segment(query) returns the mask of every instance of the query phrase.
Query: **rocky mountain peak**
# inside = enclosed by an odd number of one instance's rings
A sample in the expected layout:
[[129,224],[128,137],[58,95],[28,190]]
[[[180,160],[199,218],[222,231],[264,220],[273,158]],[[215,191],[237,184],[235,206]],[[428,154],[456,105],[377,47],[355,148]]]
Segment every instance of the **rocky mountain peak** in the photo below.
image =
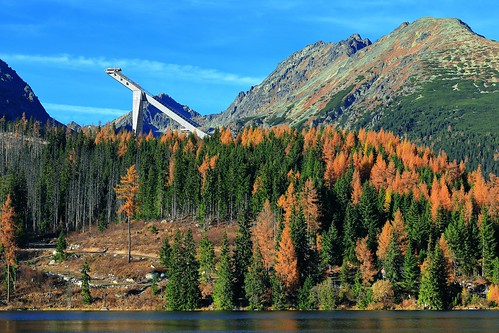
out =
[[41,104],[29,85],[23,80],[19,76],[9,65],[0,59],[0,118],[4,116],[6,120],[10,120],[21,119],[23,112],[28,120],[32,118],[46,124],[47,121],[54,121],[48,114]]

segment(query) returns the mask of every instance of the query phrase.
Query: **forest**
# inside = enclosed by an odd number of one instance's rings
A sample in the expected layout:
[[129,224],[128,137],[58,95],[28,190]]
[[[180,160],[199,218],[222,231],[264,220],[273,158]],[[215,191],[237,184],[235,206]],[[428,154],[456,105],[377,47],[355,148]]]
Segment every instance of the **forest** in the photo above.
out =
[[[165,309],[191,310],[209,306],[215,309],[279,309],[392,308],[397,304],[409,304],[426,309],[445,309],[483,302],[496,307],[499,302],[499,247],[497,242],[499,214],[499,179],[492,173],[485,178],[480,168],[468,170],[463,162],[449,161],[445,153],[434,154],[428,147],[419,146],[385,131],[346,131],[329,126],[299,130],[284,126],[269,128],[249,127],[236,134],[222,127],[202,141],[195,135],[170,130],[157,139],[152,134],[136,136],[107,126],[77,132],[22,119],[16,122],[0,121],[0,184],[2,260],[9,274],[2,274],[7,286],[16,274],[12,247],[23,245],[35,237],[105,229],[114,224],[134,221],[194,219],[203,230],[226,224],[237,226],[237,235],[231,244],[225,236],[215,243],[204,237],[196,244],[191,232],[177,231],[172,239],[165,238],[158,251],[168,279],[164,292]],[[133,170],[136,188],[131,195],[118,190]],[[126,206],[133,199],[133,209]]]

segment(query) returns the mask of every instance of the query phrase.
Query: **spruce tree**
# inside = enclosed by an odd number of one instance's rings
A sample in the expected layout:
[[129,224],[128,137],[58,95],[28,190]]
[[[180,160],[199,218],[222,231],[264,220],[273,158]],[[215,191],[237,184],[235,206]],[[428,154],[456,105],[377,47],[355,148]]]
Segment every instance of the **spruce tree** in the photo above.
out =
[[172,251],[171,247],[169,243],[169,239],[167,235],[165,235],[162,242],[162,245],[159,252],[160,261],[162,265],[166,268],[167,274],[171,269],[171,253]]
[[249,267],[251,263],[251,259],[253,244],[251,237],[250,221],[246,216],[248,214],[241,213],[238,217],[238,229],[234,244],[233,262],[234,282],[234,296],[236,304],[244,304],[245,293],[244,290],[244,279]]
[[406,251],[404,258],[402,273],[402,281],[401,285],[404,290],[410,294],[415,293],[418,289],[419,285],[420,273],[417,258],[414,253],[412,249],[412,242],[409,242]]
[[265,269],[264,269],[262,257],[258,246],[256,246],[253,252],[251,264],[245,277],[245,282],[244,286],[245,290],[245,295],[249,303],[249,308],[252,310],[263,310],[266,300],[263,298],[269,286],[269,278],[267,273]]
[[327,231],[323,231],[322,236],[320,255],[321,261],[323,266],[329,269],[336,265],[339,265],[341,256],[340,239],[337,230],[333,222]]
[[299,310],[314,310],[316,307],[316,303],[312,293],[314,285],[313,284],[313,279],[309,276],[308,275],[302,286],[298,289],[297,306]]
[[169,278],[165,291],[166,307],[171,310],[178,311],[186,311],[193,310],[199,307],[201,296],[199,288],[199,265],[196,260],[195,245],[193,239],[191,230],[189,230],[185,237],[177,230],[171,249],[171,255],[170,260],[171,266]]
[[82,286],[81,288],[82,300],[84,304],[91,304],[93,300],[90,293],[90,287],[89,285],[90,277],[88,273],[90,272],[90,268],[88,263],[86,259],[85,259],[81,270],[82,278]]
[[402,273],[401,268],[402,270],[403,259],[402,254],[396,241],[395,236],[392,235],[388,249],[386,254],[386,258],[384,262],[385,278],[391,282],[393,286],[397,286],[400,281],[402,277]]
[[447,287],[448,273],[446,268],[445,259],[439,244],[437,243],[433,252],[427,260],[426,266],[421,275],[421,282],[418,300],[419,305],[426,309],[437,310],[442,310],[447,308]]
[[64,261],[66,258],[66,250],[67,244],[64,233],[61,229],[61,231],[57,240],[56,247],[56,253],[54,257],[54,259],[58,262]]
[[216,261],[213,243],[209,240],[205,232],[201,238],[198,246],[199,266],[200,282],[207,284],[213,283],[213,276],[215,272],[215,267]]
[[189,228],[185,237],[184,245],[183,250],[183,254],[185,269],[183,282],[184,286],[183,290],[185,303],[184,310],[193,310],[199,307],[201,299],[201,293],[199,287],[199,264],[196,258],[196,246],[193,237],[192,232]]
[[170,260],[170,266],[168,280],[165,291],[166,307],[171,310],[176,311],[182,310],[184,308],[182,284],[182,280],[184,271],[184,266],[182,242],[182,234],[177,230],[174,237],[173,243],[171,247]]
[[219,310],[231,310],[234,308],[233,297],[234,293],[233,284],[233,274],[231,269],[230,260],[229,245],[226,232],[224,234],[221,245],[220,252],[220,256],[219,261],[217,267],[217,278],[215,281],[213,296],[214,306]]
[[481,224],[479,233],[480,245],[482,260],[482,276],[488,279],[492,278],[493,266],[493,262],[495,255],[495,251],[497,244],[494,234],[494,230],[492,222],[488,216],[487,211],[482,214]]

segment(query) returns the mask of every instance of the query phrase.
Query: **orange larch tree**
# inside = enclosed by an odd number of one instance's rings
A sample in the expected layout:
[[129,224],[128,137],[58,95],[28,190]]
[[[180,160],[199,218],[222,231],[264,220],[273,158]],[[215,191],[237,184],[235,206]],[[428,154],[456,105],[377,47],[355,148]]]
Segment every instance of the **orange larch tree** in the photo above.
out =
[[264,204],[261,212],[257,216],[254,228],[253,234],[255,238],[255,243],[257,243],[261,253],[265,269],[268,270],[274,265],[275,255],[275,243],[276,245],[275,234],[276,220],[271,208],[269,200],[267,199]]
[[357,258],[360,263],[359,269],[362,277],[363,283],[366,285],[370,284],[373,280],[374,276],[377,272],[374,262],[373,255],[369,248],[367,244],[368,236],[357,240],[356,244],[355,253]]
[[7,279],[6,277],[7,295],[6,300],[9,304],[11,293],[11,267],[15,267],[16,263],[16,257],[15,253],[17,248],[15,241],[15,213],[12,205],[12,201],[10,195],[8,194],[5,201],[2,206],[0,214],[0,244],[2,245],[4,257],[6,265]]
[[275,271],[278,277],[287,288],[291,292],[295,290],[298,284],[298,280],[299,276],[298,271],[298,263],[296,254],[295,247],[291,238],[291,230],[289,225],[286,225],[281,236],[281,240],[279,244],[279,249],[277,255],[275,267]]
[[319,204],[319,200],[318,196],[317,191],[311,178],[308,178],[305,182],[303,189],[301,193],[301,198],[300,202],[309,234],[314,235],[316,234],[320,227],[319,216],[320,218]]
[[128,168],[125,175],[121,177],[120,183],[116,186],[115,191],[118,199],[123,201],[123,203],[119,209],[118,214],[125,212],[127,219],[128,243],[128,263],[132,262],[131,261],[131,238],[130,221],[132,217],[136,214],[138,207],[138,201],[137,201],[139,190],[140,183],[139,182],[139,178],[134,164]]

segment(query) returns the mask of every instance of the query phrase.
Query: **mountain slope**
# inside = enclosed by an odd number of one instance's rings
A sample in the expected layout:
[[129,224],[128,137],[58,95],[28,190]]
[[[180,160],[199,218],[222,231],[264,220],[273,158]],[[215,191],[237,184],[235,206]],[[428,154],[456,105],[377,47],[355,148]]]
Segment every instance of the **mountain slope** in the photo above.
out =
[[246,93],[240,93],[227,110],[208,119],[210,126],[226,126],[236,129],[244,125],[257,124],[274,125],[282,123],[298,126],[326,123],[334,123],[347,128],[383,128],[433,147],[437,151],[445,147],[451,158],[461,158],[469,161],[473,167],[480,162],[485,169],[498,173],[497,157],[499,122],[495,121],[499,110],[497,81],[498,73],[499,43],[475,34],[468,25],[456,19],[422,18],[410,24],[405,22],[391,33],[372,44],[356,35],[336,44],[320,42],[306,47],[283,61],[269,77]]
[[24,112],[26,119],[32,118],[45,124],[47,121],[56,122],[53,118],[51,118],[39,101],[29,85],[19,77],[19,75],[11,68],[4,61],[0,60],[0,118],[3,117],[8,121],[22,118],[21,117]]

